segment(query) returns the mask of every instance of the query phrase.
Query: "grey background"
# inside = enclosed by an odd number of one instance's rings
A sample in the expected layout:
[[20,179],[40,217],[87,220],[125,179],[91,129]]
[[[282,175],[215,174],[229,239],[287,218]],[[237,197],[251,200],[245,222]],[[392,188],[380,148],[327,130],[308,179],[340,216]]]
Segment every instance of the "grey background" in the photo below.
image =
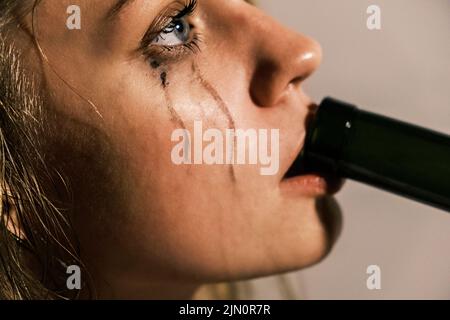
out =
[[[323,47],[324,59],[321,68],[305,85],[308,93],[318,102],[328,94],[357,104],[371,110],[445,132],[450,134],[450,0],[379,0],[375,1],[357,0],[258,0],[259,6],[284,24],[319,41]],[[300,299],[450,299],[450,214],[353,182],[349,182],[338,197],[344,212],[344,228],[342,236],[332,254],[322,263],[312,268],[286,276]],[[252,291],[256,298],[282,298],[279,293],[277,280],[270,278],[251,283]],[[367,15],[366,10],[370,4],[380,5],[382,14],[382,31],[369,31],[366,26]],[[369,291],[366,286],[366,268],[372,264],[381,266],[382,289],[378,291]]]

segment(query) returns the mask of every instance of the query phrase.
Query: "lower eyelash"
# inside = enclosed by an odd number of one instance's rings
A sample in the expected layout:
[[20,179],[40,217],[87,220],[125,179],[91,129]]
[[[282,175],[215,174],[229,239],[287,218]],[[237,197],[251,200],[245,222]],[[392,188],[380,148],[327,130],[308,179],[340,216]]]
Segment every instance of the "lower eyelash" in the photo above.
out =
[[201,50],[200,45],[200,44],[203,40],[202,39],[201,34],[196,32],[196,33],[193,34],[192,39],[187,43],[182,45],[187,49],[189,49],[192,53],[196,53],[200,51]]

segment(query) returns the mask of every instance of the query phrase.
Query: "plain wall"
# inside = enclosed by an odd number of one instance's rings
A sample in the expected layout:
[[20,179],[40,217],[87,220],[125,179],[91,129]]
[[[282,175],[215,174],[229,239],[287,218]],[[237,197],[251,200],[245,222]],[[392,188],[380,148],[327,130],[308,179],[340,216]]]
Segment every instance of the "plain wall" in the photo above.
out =
[[[327,94],[349,101],[373,111],[415,123],[450,134],[450,0],[383,0],[378,1],[350,0],[258,0],[260,7],[286,25],[319,41],[323,47],[324,59],[321,68],[305,85],[306,91],[318,102]],[[346,187],[337,197],[344,212],[344,228],[340,240],[330,256],[318,266],[288,276],[301,296],[308,299],[416,299],[420,298],[450,299],[450,214],[353,182],[347,182]],[[367,9],[370,4],[380,5],[382,12],[382,30],[370,31],[366,28]],[[368,265],[377,265],[381,267],[382,290],[368,291],[366,284]],[[257,298],[279,298],[274,293],[276,284],[269,278],[257,284]]]

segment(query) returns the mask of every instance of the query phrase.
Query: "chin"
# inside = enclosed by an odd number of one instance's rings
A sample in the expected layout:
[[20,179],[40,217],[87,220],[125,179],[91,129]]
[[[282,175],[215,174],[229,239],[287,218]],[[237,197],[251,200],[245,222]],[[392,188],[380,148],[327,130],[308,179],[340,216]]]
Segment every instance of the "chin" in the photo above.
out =
[[328,195],[317,198],[313,201],[313,207],[306,219],[310,224],[297,232],[302,232],[302,237],[293,247],[292,252],[287,252],[285,263],[286,268],[278,270],[281,273],[296,271],[313,266],[321,262],[327,258],[333,249],[341,233],[342,227],[342,213],[339,204],[333,196]]
[[341,208],[335,198],[331,196],[327,196],[316,199],[316,210],[325,230],[327,237],[327,253],[328,254],[334,246],[338,239],[341,233],[342,229],[343,221]]

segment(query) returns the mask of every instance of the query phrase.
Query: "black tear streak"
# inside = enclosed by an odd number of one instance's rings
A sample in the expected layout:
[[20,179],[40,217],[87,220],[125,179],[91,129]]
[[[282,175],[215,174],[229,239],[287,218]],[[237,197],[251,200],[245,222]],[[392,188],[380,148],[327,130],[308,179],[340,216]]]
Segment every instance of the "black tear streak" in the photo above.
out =
[[[165,90],[164,91],[164,95],[166,102],[167,107],[171,117],[171,121],[177,123],[178,126],[184,129],[186,129],[184,122],[172,105],[172,102],[169,93]],[[166,89],[169,83],[167,77],[167,71],[163,71],[160,73],[160,77],[162,88]],[[151,60],[150,64],[153,69],[157,69],[161,66],[160,62],[156,60]]]
[[[191,66],[192,71],[202,87],[207,91],[219,107],[220,111],[224,114],[228,121],[229,128],[236,130],[236,125],[231,113],[228,107],[216,89],[205,79],[203,77],[197,65],[194,62]],[[230,167],[230,175],[233,182],[236,182],[236,177],[233,164]],[[236,145],[236,135],[234,138],[234,148]]]
[[166,88],[168,84],[167,78],[167,74],[166,72],[162,72],[160,75],[161,83],[164,89],[165,88]]

